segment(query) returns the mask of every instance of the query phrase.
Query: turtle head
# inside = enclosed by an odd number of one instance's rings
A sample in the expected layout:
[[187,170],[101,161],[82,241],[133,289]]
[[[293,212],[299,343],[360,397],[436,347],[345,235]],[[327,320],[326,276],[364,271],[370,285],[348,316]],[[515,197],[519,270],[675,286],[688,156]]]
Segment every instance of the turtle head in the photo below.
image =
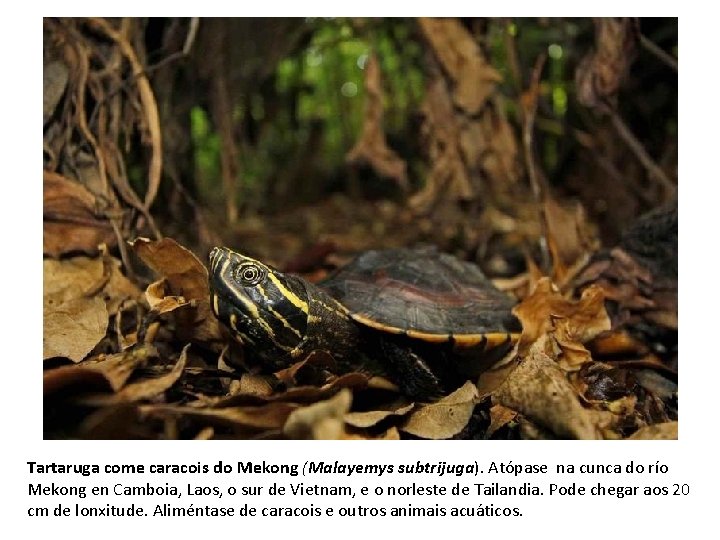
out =
[[278,365],[286,364],[306,337],[308,322],[308,297],[306,288],[302,280],[296,277],[284,274],[261,262],[223,247],[214,247],[209,254],[209,276],[210,302],[214,313],[221,322],[231,329],[238,339],[252,348],[262,359]]

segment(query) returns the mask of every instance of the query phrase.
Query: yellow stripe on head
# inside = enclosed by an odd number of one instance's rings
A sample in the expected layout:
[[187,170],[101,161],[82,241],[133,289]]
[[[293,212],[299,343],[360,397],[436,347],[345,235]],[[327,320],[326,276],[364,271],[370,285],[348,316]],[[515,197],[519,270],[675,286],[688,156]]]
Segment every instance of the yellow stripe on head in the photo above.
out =
[[279,278],[271,271],[273,270],[268,270],[268,277],[281,292],[285,298],[286,298],[295,306],[302,311],[307,314],[309,313],[308,306],[307,302],[306,302],[301,299],[293,292],[283,285]]

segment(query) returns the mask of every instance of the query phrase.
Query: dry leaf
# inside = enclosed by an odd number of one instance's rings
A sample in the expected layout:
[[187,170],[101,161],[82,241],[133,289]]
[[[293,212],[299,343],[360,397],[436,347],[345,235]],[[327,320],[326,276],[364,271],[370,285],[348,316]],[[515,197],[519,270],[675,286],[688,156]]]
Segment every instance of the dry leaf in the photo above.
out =
[[[196,302],[193,309],[180,310],[176,315],[178,326],[178,337],[184,341],[197,341],[220,349],[219,343],[223,338],[223,333],[217,320],[212,313],[209,302],[208,272],[206,268],[195,255],[169,238],[154,242],[140,237],[131,244],[138,256],[151,268],[166,279],[168,296],[182,297],[189,302]],[[152,290],[157,295],[157,289]]]
[[142,294],[139,288],[124,275],[121,270],[121,262],[113,257],[104,254],[103,258],[103,262],[106,272],[109,268],[109,277],[103,289],[107,307],[110,315],[115,315],[125,301],[129,299],[138,300]]
[[385,431],[379,434],[370,433],[365,431],[350,430],[345,432],[343,436],[343,440],[402,440],[399,431],[396,426],[392,426]]
[[65,253],[82,252],[90,254],[97,253],[99,244],[116,245],[117,239],[109,221],[96,212],[97,204],[94,196],[82,184],[50,171],[43,171],[43,254],[58,258]]
[[[321,350],[312,351],[301,360],[282,370],[275,372],[274,375],[279,381],[290,387],[305,384],[310,384],[315,383],[320,384],[324,383],[326,378],[319,370],[328,369],[333,372],[336,368],[336,364],[334,359],[331,354],[326,351]],[[318,377],[322,377],[322,381],[318,381]]]
[[92,292],[102,287],[105,283],[103,262],[101,258],[90,258],[81,256],[63,260],[43,259],[43,292],[44,308],[52,307],[83,296],[92,296]]
[[162,419],[171,418],[187,418],[206,425],[227,426],[243,430],[278,430],[282,428],[291,412],[297,409],[299,405],[283,402],[276,402],[258,406],[231,407],[217,408],[197,408],[184,406],[166,405],[144,405],[139,407],[140,413],[147,417]]
[[259,375],[244,373],[239,380],[232,381],[228,390],[229,396],[249,396],[265,398],[270,397],[273,393],[273,389],[266,377]]
[[544,351],[546,337],[533,344],[525,358],[502,385],[493,394],[493,401],[518,412],[548,429],[561,438],[593,439],[602,438],[596,418],[580,404],[575,389],[568,381],[564,372]]
[[202,428],[194,438],[194,440],[209,440],[214,438],[215,432],[214,428],[210,427]]
[[587,261],[589,253],[597,249],[597,244],[593,240],[593,236],[585,213],[581,204],[575,203],[568,207],[560,205],[554,198],[547,196],[544,201],[543,216],[546,226],[548,247],[552,256],[553,267],[552,272],[555,282],[564,284],[575,275],[582,265]]
[[45,359],[58,356],[69,358],[76,362],[80,361],[91,351],[106,334],[109,316],[116,314],[123,302],[130,298],[134,299],[138,297],[139,290],[121,274],[119,261],[104,254],[101,258],[76,257],[61,260],[43,259],[43,306],[44,328],[43,339]]
[[43,311],[43,359],[58,357],[68,358],[75,362],[81,361],[98,343],[106,334],[108,322],[108,312],[104,301],[98,297],[87,298],[81,297],[50,307],[46,307]]
[[326,401],[321,401],[305,407],[297,409],[290,414],[282,432],[289,437],[295,439],[333,440],[342,438],[344,434],[344,424],[343,417],[349,410],[352,400],[352,393],[346,387]]
[[477,402],[478,394],[476,387],[468,381],[461,387],[447,396],[434,403],[418,406],[409,416],[407,421],[399,428],[403,431],[427,439],[447,439],[457,434],[466,426],[470,419],[474,408]]
[[387,418],[392,416],[403,417],[415,407],[414,402],[406,405],[386,410],[376,410],[361,412],[348,412],[344,418],[346,423],[354,427],[361,428],[368,428],[376,425]]
[[645,426],[641,428],[628,438],[634,440],[678,440],[678,422],[674,421],[675,422],[669,422],[656,424]]
[[453,91],[453,100],[455,104],[471,116],[479,112],[502,78],[498,72],[486,60],[479,46],[472,36],[457,19],[447,18],[436,19],[432,18],[420,18],[418,22],[423,35],[430,45],[432,50],[442,67],[454,84]]
[[490,417],[491,421],[484,438],[491,438],[494,433],[509,423],[515,420],[518,415],[517,411],[511,409],[499,404],[494,404],[490,410]]
[[361,389],[367,387],[368,376],[361,373],[354,372],[332,377],[320,387],[312,385],[294,387],[282,392],[278,392],[267,396],[260,394],[238,394],[219,399],[216,405],[226,407],[240,404],[281,401],[308,403],[326,399],[344,388],[353,389]]
[[85,387],[108,387],[114,391],[120,390],[137,367],[144,364],[151,358],[157,357],[157,351],[152,345],[141,344],[120,353],[109,355],[101,355],[78,364],[47,370],[43,373],[43,389],[45,394],[49,394],[70,386],[81,385]]
[[117,405],[151,399],[163,393],[177,382],[181,375],[187,362],[187,352],[190,345],[186,345],[183,349],[177,362],[167,374],[157,377],[144,379],[128,384],[113,394],[105,395],[93,395],[83,396],[78,399],[78,402],[90,406],[100,406]]
[[544,335],[551,335],[554,341],[551,345],[557,344],[561,349],[562,355],[559,360],[566,369],[577,369],[585,362],[591,360],[590,354],[582,344],[592,339],[601,333],[610,329],[610,320],[604,307],[604,295],[598,287],[587,287],[579,301],[567,300],[560,294],[548,278],[541,278],[532,293],[513,309],[513,313],[520,319],[523,329],[519,346],[520,355],[524,356],[529,347]]

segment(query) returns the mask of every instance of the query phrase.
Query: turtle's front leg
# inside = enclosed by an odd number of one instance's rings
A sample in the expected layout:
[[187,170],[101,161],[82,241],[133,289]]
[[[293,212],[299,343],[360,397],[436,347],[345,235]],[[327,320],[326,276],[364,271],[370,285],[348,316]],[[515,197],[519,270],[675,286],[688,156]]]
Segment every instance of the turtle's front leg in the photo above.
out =
[[444,393],[441,382],[431,369],[427,362],[409,347],[400,345],[389,339],[379,338],[381,354],[393,377],[403,393],[413,398],[427,400],[439,397]]

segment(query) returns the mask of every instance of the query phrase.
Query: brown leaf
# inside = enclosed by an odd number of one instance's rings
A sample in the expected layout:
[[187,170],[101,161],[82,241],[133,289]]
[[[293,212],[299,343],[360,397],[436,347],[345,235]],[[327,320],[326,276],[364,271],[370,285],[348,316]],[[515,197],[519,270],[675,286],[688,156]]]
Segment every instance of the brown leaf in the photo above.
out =
[[470,419],[474,408],[477,402],[478,395],[476,387],[468,381],[461,387],[447,396],[434,403],[418,406],[409,416],[407,421],[399,428],[403,431],[427,439],[447,439],[460,432],[466,426]]
[[124,301],[128,299],[137,299],[139,290],[121,274],[119,261],[107,255],[98,258],[76,257],[60,260],[44,259],[43,267],[44,358],[59,356],[70,358],[76,362],[82,360],[106,334],[109,316],[115,315]]
[[97,253],[99,244],[116,245],[117,239],[110,222],[96,212],[97,204],[95,198],[81,183],[73,181],[59,174],[43,170],[43,253],[52,257],[59,257],[64,254],[74,252]]
[[573,277],[587,260],[591,252],[597,250],[597,245],[594,241],[586,215],[581,204],[575,203],[568,207],[560,205],[554,198],[547,196],[544,202],[543,218],[546,225],[548,247],[552,256],[553,265],[552,274],[556,282],[563,284]]
[[81,361],[97,344],[106,334],[108,322],[108,314],[105,303],[101,298],[97,297],[88,298],[80,297],[43,310],[43,359],[55,357],[63,357],[68,358],[75,362]]
[[641,428],[628,438],[634,440],[678,440],[678,422],[675,421],[645,426]]
[[380,176],[391,178],[404,190],[408,190],[407,165],[388,145],[383,128],[383,96],[381,75],[379,63],[376,56],[372,53],[365,64],[365,78],[366,100],[365,111],[362,132],[359,139],[353,148],[347,154],[347,162],[353,165],[369,164]]
[[576,391],[568,381],[564,372],[544,351],[546,337],[534,343],[518,367],[513,371],[505,382],[493,394],[493,401],[518,412],[549,429],[559,437],[583,439],[601,439],[601,432],[598,426],[598,419],[580,404]]
[[500,404],[494,404],[490,410],[490,415],[491,421],[489,426],[485,435],[486,438],[491,438],[493,434],[506,425],[514,420],[518,415],[517,411],[515,411]]
[[242,431],[251,430],[281,430],[291,412],[297,409],[299,405],[282,402],[275,402],[257,406],[232,407],[218,408],[196,408],[184,406],[166,405],[144,405],[139,408],[141,413],[147,417],[162,419],[171,418],[186,418],[207,425],[226,426],[238,429]]
[[343,440],[400,440],[401,438],[399,431],[396,426],[392,426],[385,431],[379,434],[372,433],[362,430],[348,430],[342,435]]
[[183,349],[177,362],[169,372],[159,377],[144,379],[128,384],[113,394],[105,395],[91,395],[79,397],[78,402],[90,406],[100,406],[117,405],[151,399],[163,393],[176,383],[181,376],[187,362],[187,351],[190,345],[186,345]]
[[376,425],[387,418],[392,416],[403,417],[415,407],[414,402],[403,406],[393,408],[389,410],[376,410],[361,412],[349,412],[345,415],[344,419],[346,423],[354,427],[361,428],[368,428]]
[[592,339],[601,333],[610,329],[610,321],[604,306],[604,295],[598,287],[587,287],[579,301],[567,300],[560,294],[548,278],[542,278],[537,284],[533,292],[512,310],[522,323],[523,331],[520,339],[519,350],[522,357],[530,346],[544,335],[551,335],[555,343],[561,348],[562,356],[560,360],[565,368],[576,369],[590,358],[590,353],[581,345]]
[[128,299],[138,300],[140,293],[139,289],[122,274],[120,261],[104,253],[102,257],[90,258],[82,256],[59,260],[43,259],[43,285],[44,307],[48,308],[55,307],[63,302],[81,297],[88,297],[98,295],[105,298],[109,315],[115,315],[122,303]]
[[238,395],[241,396],[250,396],[264,398],[270,397],[273,393],[273,389],[266,377],[254,374],[244,373],[239,380],[232,381],[228,393],[232,396]]
[[157,355],[156,349],[152,345],[142,344],[119,353],[111,355],[102,355],[87,360],[76,365],[64,366],[44,371],[43,376],[43,390],[45,394],[53,393],[63,388],[80,385],[86,388],[108,387],[116,392],[121,389],[135,369]]
[[285,391],[273,393],[267,395],[263,392],[253,394],[249,393],[236,394],[216,400],[215,405],[219,407],[228,407],[238,405],[280,401],[305,403],[314,402],[331,397],[343,388],[354,389],[362,389],[367,386],[368,376],[361,373],[354,372],[332,377],[326,383],[321,386],[310,385],[293,387]]
[[631,18],[595,18],[595,48],[579,63],[576,74],[577,100],[582,104],[589,107],[604,107],[614,101],[618,91],[628,72],[637,52],[639,43],[639,29],[638,20]]
[[43,259],[43,304],[45,308],[55,307],[65,302],[85,296],[89,296],[105,283],[102,258],[74,257],[69,259],[58,260],[48,259]]
[[109,268],[109,278],[103,289],[109,314],[114,316],[118,311],[122,303],[129,299],[138,300],[141,296],[141,290],[123,274],[121,270],[121,262],[113,257],[104,255],[103,260],[106,270]]
[[324,440],[341,439],[344,434],[344,416],[349,410],[352,400],[352,393],[346,388],[341,390],[333,397],[325,401],[321,401],[305,407],[294,410],[289,416],[282,432],[287,436],[294,439],[309,439]]
[[[184,341],[196,341],[219,348],[219,343],[223,338],[223,333],[217,320],[212,313],[209,302],[208,272],[206,268],[195,255],[169,238],[154,242],[140,237],[131,244],[138,256],[152,269],[160,275],[165,277],[167,286],[166,295],[182,297],[189,302],[194,302],[194,308],[181,310],[175,315],[178,326],[178,337]],[[152,290],[157,295],[157,289]]]
[[168,294],[168,284],[166,279],[164,278],[150,284],[145,291],[145,297],[153,312],[160,314],[169,313],[183,307],[192,307],[184,297],[178,296],[172,296]]
[[318,376],[322,376],[324,382],[325,377],[317,371],[328,367],[331,371],[336,368],[336,364],[333,358],[328,352],[321,350],[311,351],[311,352],[301,360],[282,370],[275,372],[274,375],[277,379],[289,387],[296,386],[300,384],[310,384],[314,383],[322,384],[317,380]]
[[457,19],[447,18],[438,19],[430,18],[420,18],[418,22],[423,35],[430,45],[432,50],[442,67],[454,84],[453,93],[453,100],[456,105],[471,115],[478,113],[494,90],[496,86],[502,79],[499,73],[488,63],[479,46],[472,36]]

